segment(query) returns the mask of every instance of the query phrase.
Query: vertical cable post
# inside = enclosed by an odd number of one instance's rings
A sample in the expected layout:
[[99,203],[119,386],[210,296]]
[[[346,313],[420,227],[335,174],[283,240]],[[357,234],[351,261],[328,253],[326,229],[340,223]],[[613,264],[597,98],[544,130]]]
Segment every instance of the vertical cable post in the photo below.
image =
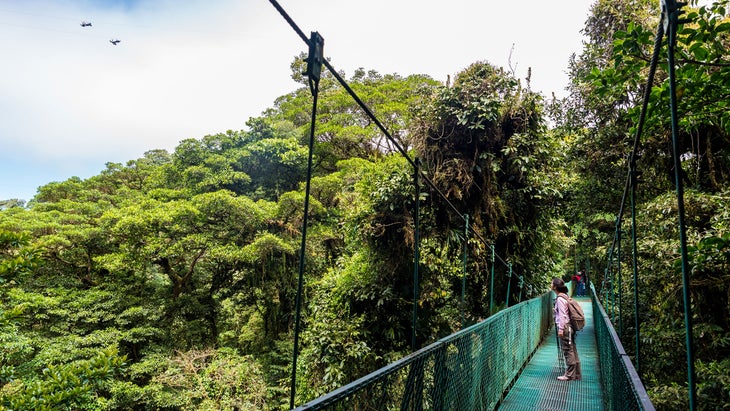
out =
[[490,300],[489,311],[488,316],[491,316],[493,312],[494,298],[494,283],[495,261],[495,248],[494,244],[490,245],[491,249],[491,265],[490,296]]
[[299,259],[298,282],[296,299],[294,340],[290,398],[290,409],[294,408],[296,388],[296,379],[301,311],[303,287],[303,276],[305,264],[305,256],[309,203],[312,172],[313,161],[314,133],[316,121],[316,114],[318,95],[318,88],[323,57],[323,47],[324,39],[316,32],[312,32],[309,43],[309,55],[307,61],[307,70],[304,74],[309,77],[309,81],[310,89],[313,95],[308,157],[303,216],[301,245]]
[[636,221],[636,210],[635,201],[637,180],[636,159],[633,153],[630,160],[630,191],[631,224],[632,242],[632,255],[633,281],[635,330],[635,354],[636,372],[641,378],[640,363],[641,358],[640,353],[640,329],[638,283],[638,254],[637,250]]
[[413,279],[414,283],[413,296],[413,307],[412,330],[411,347],[412,351],[416,351],[416,337],[417,315],[417,311],[419,295],[419,274],[420,252],[420,233],[419,229],[420,207],[420,162],[419,158],[415,158],[414,181],[415,190],[414,235],[414,275]]
[[510,289],[512,276],[512,262],[508,263],[508,283],[506,299],[506,308],[510,307],[509,306]]
[[464,214],[465,226],[464,238],[463,253],[463,262],[462,260],[463,269],[462,282],[460,308],[461,306],[461,329],[465,328],[464,316],[465,308],[465,297],[466,279],[467,269],[468,251],[469,229],[469,214]]
[[519,287],[520,289],[518,297],[518,303],[520,303],[524,284],[524,280],[522,275],[520,275],[519,278]]
[[621,251],[622,231],[620,225],[617,229],[617,239],[618,237],[617,246],[617,288],[618,300],[617,304],[618,310],[618,332],[620,339],[623,339],[622,318],[622,285],[621,264],[622,266],[621,257]]
[[607,302],[603,305],[608,309],[607,313],[610,317],[611,313],[610,311],[611,309],[611,289],[610,291],[611,285],[610,283],[611,279],[611,273],[613,261],[612,260],[612,249],[610,249],[609,252],[607,264],[604,270],[604,280],[605,284],[604,293],[604,297]]
[[685,214],[682,172],[679,149],[677,102],[676,95],[676,81],[674,52],[679,21],[680,5],[676,0],[662,0],[665,18],[664,25],[668,35],[668,72],[672,141],[677,203],[683,289],[684,317],[685,321],[689,399],[689,409],[694,411],[696,406],[695,377],[693,342],[689,269],[687,251],[686,229],[684,221]]
[[[611,308],[611,323],[616,325],[616,312],[614,304],[615,300],[615,293],[616,291],[614,286],[615,280],[613,277],[614,272],[613,267],[613,247],[610,252],[612,253],[608,256],[608,260],[610,264],[608,267],[609,281],[608,279],[609,299],[609,305]],[[616,234],[614,232],[614,239]]]

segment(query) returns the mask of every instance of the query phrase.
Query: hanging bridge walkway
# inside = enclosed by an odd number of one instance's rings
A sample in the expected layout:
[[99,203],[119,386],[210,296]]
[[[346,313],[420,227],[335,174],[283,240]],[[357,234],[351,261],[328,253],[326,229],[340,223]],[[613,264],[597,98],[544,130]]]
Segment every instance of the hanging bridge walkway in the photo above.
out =
[[499,410],[511,411],[524,410],[604,410],[604,396],[601,384],[601,371],[595,332],[593,306],[589,297],[574,297],[581,303],[586,319],[586,325],[583,330],[577,333],[576,340],[582,367],[582,379],[578,381],[558,382],[557,377],[563,374],[565,369],[554,333],[555,327],[551,327],[546,337],[520,375],[499,407]]
[[559,381],[556,377],[564,372],[564,363],[558,349],[552,315],[554,294],[549,292],[541,296],[502,310],[486,320],[448,336],[356,381],[297,408],[301,410],[572,410],[650,410],[654,409],[602,306],[592,297],[578,297],[586,316],[586,327],[578,333],[576,343],[581,361],[583,377],[580,381]]

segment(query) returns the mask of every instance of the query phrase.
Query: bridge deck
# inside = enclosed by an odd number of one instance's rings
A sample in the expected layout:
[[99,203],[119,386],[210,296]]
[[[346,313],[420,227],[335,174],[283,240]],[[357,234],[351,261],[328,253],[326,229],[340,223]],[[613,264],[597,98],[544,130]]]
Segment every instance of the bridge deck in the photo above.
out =
[[582,381],[559,381],[555,378],[564,372],[564,361],[558,357],[558,350],[554,327],[547,338],[542,343],[529,363],[525,368],[500,406],[498,410],[549,410],[553,411],[562,410],[604,410],[600,376],[600,367],[593,323],[593,311],[591,301],[587,296],[578,298],[584,311],[586,319],[586,327],[576,336],[576,344],[581,362],[582,372]]

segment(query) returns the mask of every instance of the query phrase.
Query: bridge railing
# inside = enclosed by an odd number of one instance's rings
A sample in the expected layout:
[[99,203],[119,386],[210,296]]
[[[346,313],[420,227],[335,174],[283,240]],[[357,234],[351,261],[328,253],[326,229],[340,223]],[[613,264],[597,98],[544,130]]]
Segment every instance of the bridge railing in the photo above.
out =
[[[351,383],[301,406],[296,410],[441,410],[446,409],[491,410],[495,408],[535,351],[552,324],[553,292],[548,292],[542,296],[503,310],[484,321],[446,337]],[[591,283],[594,325],[600,359],[605,405],[607,410],[642,410],[653,411],[654,407],[629,357],[625,351],[605,311],[595,295],[595,289]]]
[[595,296],[595,289],[591,283],[591,290],[594,296],[593,305],[595,331],[601,365],[601,371],[606,409],[611,410],[646,410],[651,411],[655,409],[644,387],[609,318],[603,307]]
[[504,393],[514,382],[551,326],[552,304],[552,292],[547,292],[542,296],[502,310],[484,321],[442,339],[351,383],[297,408],[299,410],[440,410],[444,409],[473,410],[492,410],[499,403]]

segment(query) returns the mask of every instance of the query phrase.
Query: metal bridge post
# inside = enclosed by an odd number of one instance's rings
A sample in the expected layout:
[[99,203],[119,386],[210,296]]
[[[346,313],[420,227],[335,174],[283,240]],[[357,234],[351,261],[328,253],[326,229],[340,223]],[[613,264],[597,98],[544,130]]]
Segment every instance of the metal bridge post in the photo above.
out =
[[494,282],[495,260],[495,247],[492,243],[491,248],[491,268],[490,295],[489,316],[491,316],[493,312],[494,296]]
[[464,214],[465,224],[464,242],[463,251],[463,271],[462,280],[461,299],[460,303],[461,313],[461,329],[465,328],[464,316],[465,306],[465,294],[466,280],[467,266],[468,250],[469,228],[469,214]]
[[292,370],[290,398],[290,408],[294,408],[296,385],[296,378],[300,321],[303,286],[303,277],[305,261],[305,254],[311,179],[312,175],[314,135],[318,94],[318,88],[323,57],[323,47],[324,39],[316,32],[312,32],[309,44],[309,55],[307,61],[307,72],[303,73],[309,77],[310,89],[313,95],[313,101],[311,119],[306,185],[305,192],[302,229],[302,235],[299,259],[298,284],[296,299],[294,340]]
[[508,277],[508,283],[506,301],[506,308],[510,307],[509,306],[510,290],[512,274],[512,262],[508,263],[508,271],[509,269]]
[[668,73],[671,120],[671,127],[677,203],[683,287],[683,296],[686,338],[689,398],[689,404],[690,410],[694,410],[696,401],[693,341],[689,270],[687,251],[686,230],[684,222],[685,209],[684,208],[683,187],[679,149],[678,132],[678,122],[676,92],[676,84],[674,50],[676,43],[676,36],[679,22],[680,4],[675,0],[663,0],[662,5],[665,17],[664,22],[665,30],[668,34]]
[[419,220],[420,216],[420,186],[419,182],[420,168],[420,161],[417,157],[415,160],[414,180],[415,192],[414,233],[414,278],[413,301],[412,335],[411,344],[412,351],[416,351],[416,337],[417,315],[417,311],[419,295],[419,275],[420,253],[420,233],[419,228],[420,224]]
[[637,251],[636,222],[636,210],[635,201],[637,180],[636,157],[632,154],[630,160],[630,189],[631,187],[630,197],[632,237],[632,256],[634,303],[635,331],[635,354],[636,372],[641,378],[641,372],[640,365],[641,361],[640,348],[640,329],[639,306],[638,283],[638,255]]
[[621,239],[622,230],[620,226],[617,229],[617,268],[618,286],[617,284],[618,292],[618,322],[619,336],[623,341],[622,315],[622,286],[621,263]]
[[609,280],[609,305],[611,320],[612,323],[615,323],[614,304],[614,281],[613,274],[614,276],[613,263],[613,249],[610,250],[609,257],[609,264],[608,268]]

